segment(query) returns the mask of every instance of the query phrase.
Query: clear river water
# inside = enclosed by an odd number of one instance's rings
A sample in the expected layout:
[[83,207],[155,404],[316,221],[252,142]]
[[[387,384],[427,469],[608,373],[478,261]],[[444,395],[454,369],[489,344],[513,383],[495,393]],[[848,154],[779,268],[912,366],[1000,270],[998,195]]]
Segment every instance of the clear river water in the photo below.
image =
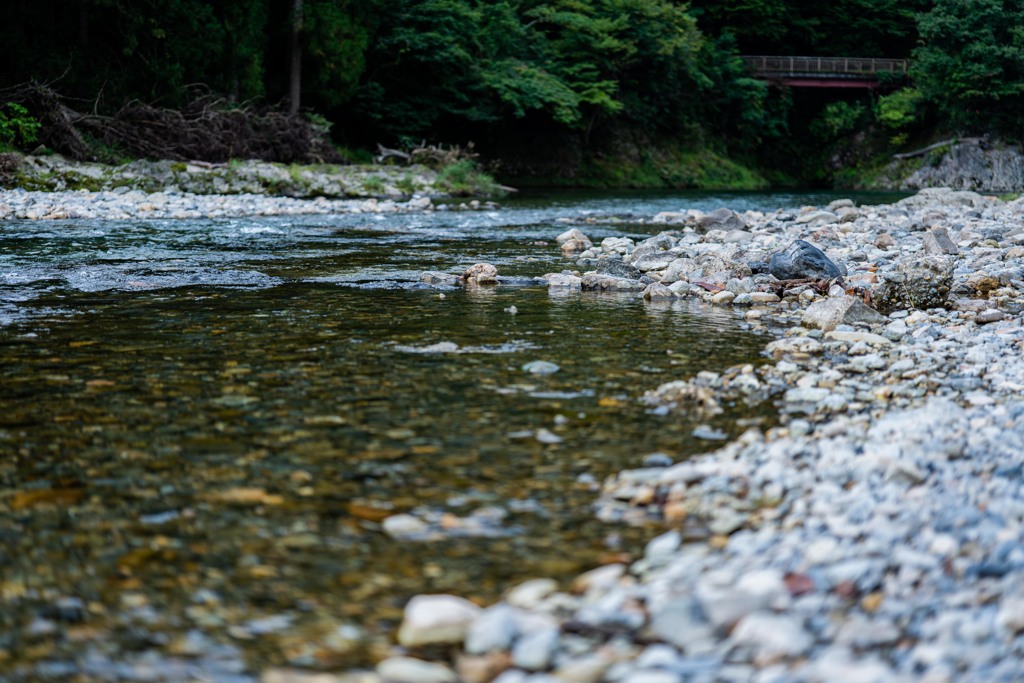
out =
[[[452,592],[486,603],[520,580],[540,576],[565,578],[603,562],[635,558],[654,531],[599,523],[591,510],[601,479],[658,451],[675,460],[716,446],[693,437],[696,421],[650,413],[638,398],[663,382],[758,359],[766,340],[747,328],[740,314],[687,301],[651,304],[632,294],[551,291],[531,285],[436,289],[417,281],[424,269],[455,272],[484,260],[505,276],[532,277],[569,268],[553,239],[568,227],[561,219],[616,215],[620,221],[581,226],[590,237],[654,235],[659,227],[635,222],[664,210],[767,209],[827,203],[835,194],[533,194],[491,211],[173,221],[0,222],[0,678],[55,677],[92,656],[101,671],[135,657],[211,656],[230,646],[252,671],[271,663],[323,667],[368,663],[385,649],[407,598],[419,592]],[[709,426],[736,435],[741,412],[729,411]],[[385,518],[410,514],[398,539],[384,531]],[[556,363],[558,372],[537,375],[522,368],[533,360]],[[861,204],[893,201],[894,196],[854,196]]]

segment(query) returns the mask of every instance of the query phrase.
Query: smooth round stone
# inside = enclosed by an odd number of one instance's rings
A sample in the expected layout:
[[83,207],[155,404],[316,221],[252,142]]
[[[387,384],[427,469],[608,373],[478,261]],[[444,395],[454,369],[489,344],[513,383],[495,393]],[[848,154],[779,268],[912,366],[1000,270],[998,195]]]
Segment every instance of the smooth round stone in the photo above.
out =
[[554,579],[546,578],[539,578],[526,581],[514,587],[506,594],[505,599],[508,604],[526,609],[536,608],[540,603],[558,589],[558,583]]
[[539,360],[526,363],[522,366],[522,370],[531,374],[542,375],[552,374],[557,372],[561,369],[557,364],[547,361]]
[[578,593],[586,593],[591,591],[600,592],[606,592],[620,581],[626,570],[626,565],[617,563],[605,565],[583,573],[576,577],[572,583],[572,590]]
[[725,290],[715,294],[711,299],[711,302],[716,305],[726,305],[732,303],[737,296],[733,291]]
[[408,657],[391,657],[380,662],[376,667],[376,671],[380,677],[389,683],[458,683],[458,677],[453,670],[444,665]]
[[804,629],[798,617],[786,615],[780,615],[764,612],[756,612],[743,617],[732,632],[731,638],[737,644],[751,647],[755,653],[755,662],[768,663],[779,659],[797,657],[808,651],[813,644],[813,639]]
[[402,623],[398,632],[398,642],[405,647],[418,647],[426,645],[458,643],[462,642],[469,626],[482,611],[479,606],[463,598],[452,595],[439,594],[437,595],[418,595],[412,598],[406,607]]
[[429,530],[429,525],[422,520],[412,515],[406,514],[393,515],[383,520],[382,525],[383,530],[390,536],[398,538],[413,536],[425,533]]
[[977,314],[974,321],[979,324],[984,324],[1001,321],[1005,318],[1005,314],[1000,309],[989,308]]
[[548,628],[525,634],[518,639],[512,651],[512,660],[514,665],[520,668],[532,671],[541,671],[547,669],[551,664],[559,645],[560,635],[557,628]]
[[683,679],[679,673],[670,670],[652,669],[632,671],[622,679],[622,683],[682,683]]
[[469,627],[466,635],[464,648],[468,654],[482,654],[494,651],[509,650],[518,632],[513,607],[500,603],[485,610]]

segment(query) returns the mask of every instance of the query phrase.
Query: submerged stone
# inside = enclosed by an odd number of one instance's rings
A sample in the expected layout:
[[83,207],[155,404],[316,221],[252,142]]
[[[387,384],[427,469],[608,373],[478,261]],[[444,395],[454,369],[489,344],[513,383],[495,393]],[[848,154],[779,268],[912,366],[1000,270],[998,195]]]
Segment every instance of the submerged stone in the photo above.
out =
[[558,372],[561,368],[556,364],[548,361],[540,360],[536,360],[527,363],[522,366],[522,370],[531,374],[542,375],[552,374]]
[[803,240],[795,240],[784,250],[772,255],[769,265],[769,272],[779,280],[806,279],[831,279],[845,276],[847,272],[845,268],[837,265],[818,248]]

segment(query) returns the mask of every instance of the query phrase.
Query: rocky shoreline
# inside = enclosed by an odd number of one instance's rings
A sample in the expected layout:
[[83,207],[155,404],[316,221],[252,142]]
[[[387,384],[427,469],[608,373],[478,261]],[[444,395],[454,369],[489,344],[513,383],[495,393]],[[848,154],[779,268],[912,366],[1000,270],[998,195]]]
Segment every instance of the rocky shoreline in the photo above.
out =
[[228,218],[251,216],[281,216],[365,213],[386,213],[458,210],[473,210],[497,207],[493,202],[476,200],[439,200],[436,204],[430,196],[415,195],[405,200],[369,198],[361,199],[295,198],[246,193],[201,195],[173,190],[149,192],[125,188],[106,191],[91,191],[87,190],[52,192],[46,191],[0,190],[0,220],[9,219],[43,220],[88,219],[108,220]]
[[[890,206],[856,207],[851,202],[774,213],[688,212],[653,217],[672,229],[639,243],[612,237],[595,246],[578,228],[561,235],[563,253],[577,261],[579,270],[545,276],[551,287],[640,291],[652,306],[677,296],[699,297],[714,305],[747,306],[746,319],[775,333],[765,352],[770,361],[663,384],[643,396],[654,411],[706,414],[727,401],[774,401],[782,424],[764,431],[754,428],[718,450],[673,465],[661,454],[647,455],[643,468],[621,472],[606,482],[595,509],[602,519],[624,523],[660,521],[668,530],[649,542],[640,561],[598,567],[565,587],[543,577],[512,588],[501,602],[483,609],[456,596],[419,596],[409,603],[393,654],[372,671],[314,677],[284,668],[264,672],[262,681],[537,683],[571,682],[680,683],[687,681],[930,681],[1017,681],[1024,652],[1024,376],[1022,310],[1024,306],[1024,202],[1006,202],[965,191],[929,190]],[[818,245],[849,274],[842,279],[782,283],[757,267],[797,238]]]
[[[644,241],[612,236],[595,245],[584,232],[594,217],[565,225],[558,241],[569,268],[540,278],[548,287],[633,292],[655,308],[683,296],[739,310],[750,326],[771,333],[763,364],[702,373],[650,388],[641,399],[657,414],[715,415],[726,402],[773,405],[779,425],[763,430],[753,426],[736,441],[676,464],[663,454],[636,454],[640,468],[621,472],[603,484],[594,512],[607,521],[663,525],[637,562],[598,567],[564,586],[544,577],[511,588],[500,603],[483,608],[456,596],[419,596],[409,603],[392,653],[373,670],[333,674],[274,668],[260,674],[262,682],[373,683],[566,683],[788,682],[1017,681],[1024,652],[1024,368],[1024,201],[1004,201],[967,191],[930,189],[892,205],[859,207],[848,201],[776,212],[667,212],[646,219],[666,230]],[[148,193],[129,191],[37,193],[20,190],[0,193],[0,218],[136,218],[441,209],[425,197],[408,202]],[[818,271],[779,270],[778,255],[791,250],[798,239],[824,250]],[[493,268],[477,266],[462,274],[424,273],[424,282],[485,287],[501,279]]]
[[[144,217],[159,218],[186,218],[231,216],[316,214],[361,211],[420,210],[431,207],[425,198],[444,200],[454,197],[501,197],[509,191],[468,164],[436,169],[421,165],[289,165],[252,160],[223,163],[156,161],[138,160],[120,165],[71,161],[59,155],[19,156],[11,169],[0,168],[0,218],[85,218],[118,219]],[[466,202],[447,201],[456,206]],[[367,199],[371,208],[363,208]]]

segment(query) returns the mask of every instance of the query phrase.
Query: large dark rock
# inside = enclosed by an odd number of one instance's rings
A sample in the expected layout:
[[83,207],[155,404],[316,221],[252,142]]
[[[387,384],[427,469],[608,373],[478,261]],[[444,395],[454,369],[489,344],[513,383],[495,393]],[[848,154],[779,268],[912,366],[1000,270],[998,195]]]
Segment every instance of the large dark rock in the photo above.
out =
[[796,240],[785,249],[772,255],[769,266],[769,271],[772,275],[780,280],[805,279],[829,279],[841,277],[847,274],[845,267],[839,266],[832,261],[818,248],[803,240]]

